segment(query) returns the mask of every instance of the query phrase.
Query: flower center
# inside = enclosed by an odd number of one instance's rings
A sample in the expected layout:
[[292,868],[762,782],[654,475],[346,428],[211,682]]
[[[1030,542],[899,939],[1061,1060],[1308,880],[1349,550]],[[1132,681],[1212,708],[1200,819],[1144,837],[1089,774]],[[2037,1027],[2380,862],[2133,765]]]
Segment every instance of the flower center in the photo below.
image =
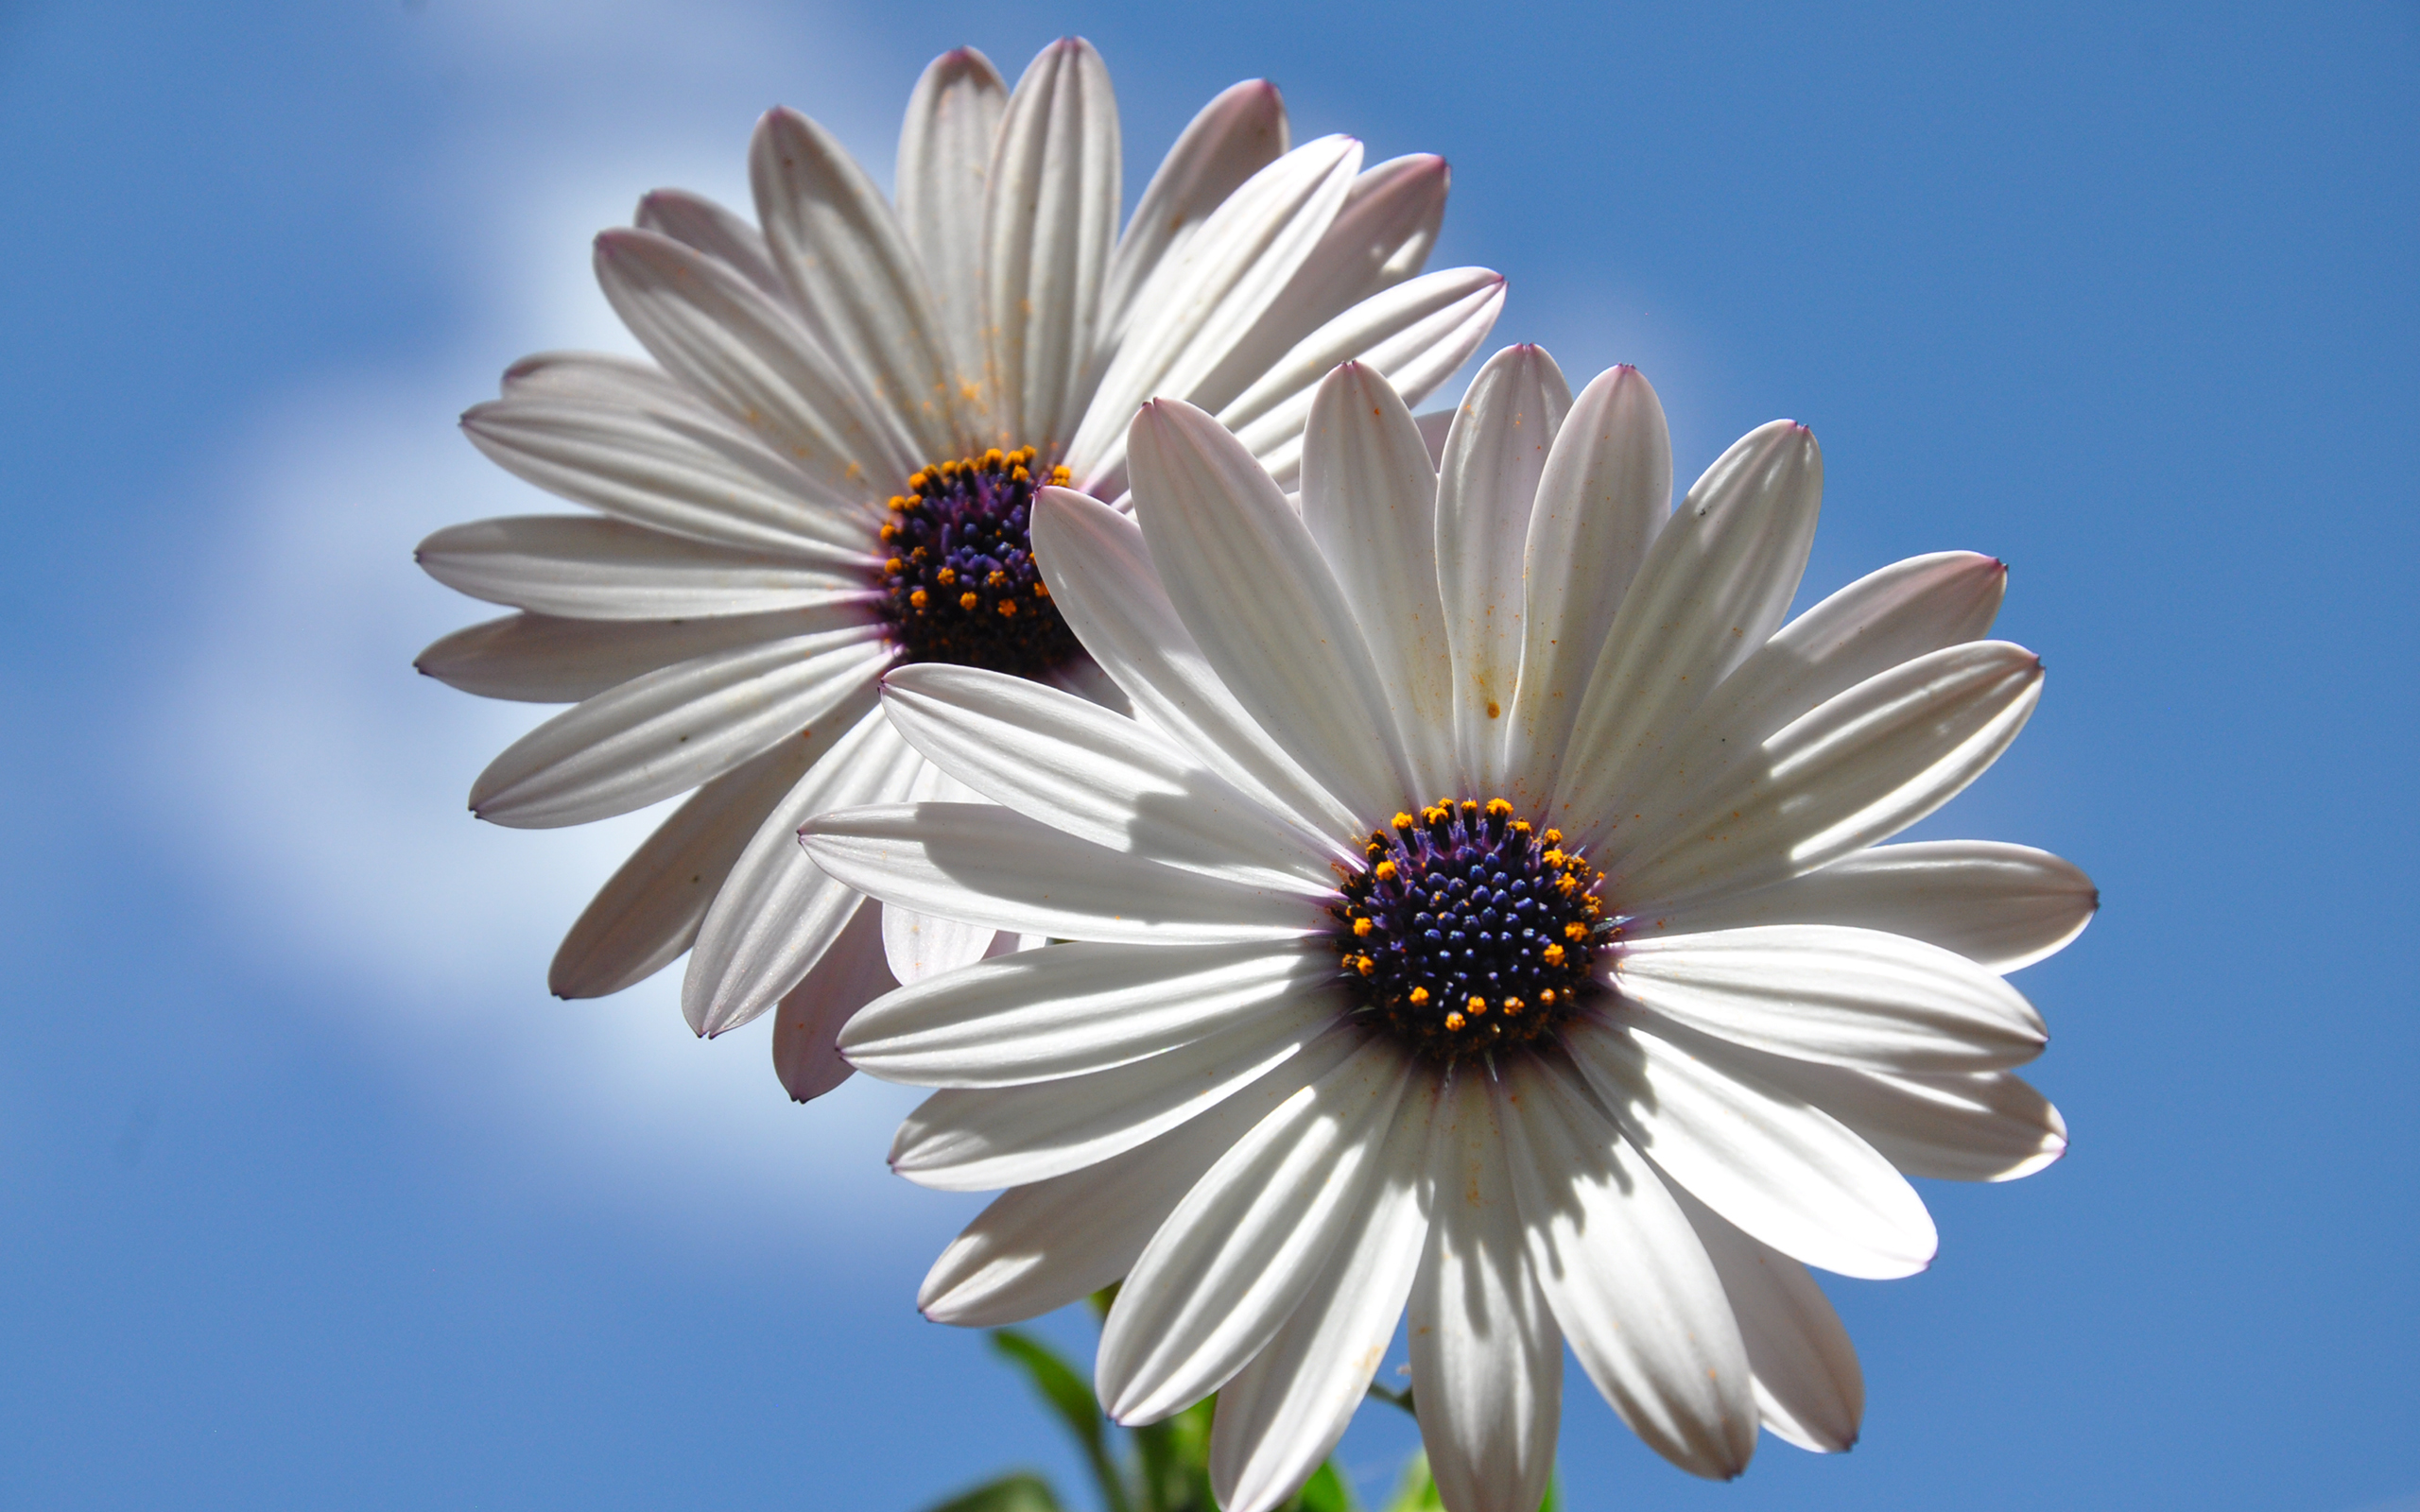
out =
[[1076,657],[1081,648],[1050,600],[1033,558],[1029,536],[1031,503],[1037,486],[1067,483],[1068,470],[1055,467],[1040,480],[1033,475],[1034,449],[1027,448],[937,464],[910,476],[908,492],[889,500],[890,516],[879,532],[887,558],[874,575],[885,616],[910,662],[943,662],[1034,678]]
[[1575,1012],[1590,980],[1589,964],[1609,935],[1595,890],[1603,882],[1552,828],[1537,833],[1500,798],[1485,802],[1446,800],[1393,817],[1392,832],[1372,833],[1361,869],[1341,867],[1343,902],[1331,909],[1340,921],[1335,936],[1348,982],[1360,1000],[1360,1011],[1384,1023],[1419,1055],[1445,1062],[1535,1041]]

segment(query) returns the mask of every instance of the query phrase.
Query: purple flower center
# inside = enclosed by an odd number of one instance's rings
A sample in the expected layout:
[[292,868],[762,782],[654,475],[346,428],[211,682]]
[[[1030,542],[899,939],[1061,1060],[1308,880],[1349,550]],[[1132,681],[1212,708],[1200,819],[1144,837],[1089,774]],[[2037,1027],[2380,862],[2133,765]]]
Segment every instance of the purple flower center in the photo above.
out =
[[1067,470],[1056,467],[1039,480],[1033,475],[1034,450],[1028,448],[938,464],[910,476],[908,492],[889,500],[890,516],[879,532],[886,558],[874,575],[884,614],[909,662],[941,662],[1036,678],[1081,655],[1081,647],[1051,601],[1033,558],[1029,536],[1032,498],[1037,486],[1067,483]]
[[1344,877],[1335,936],[1347,982],[1359,998],[1360,1011],[1384,1023],[1419,1055],[1445,1062],[1533,1042],[1573,1014],[1590,985],[1590,963],[1608,936],[1596,889],[1603,882],[1552,828],[1537,833],[1500,798],[1486,802],[1447,800],[1394,816],[1391,832],[1373,832],[1361,868],[1338,868]]

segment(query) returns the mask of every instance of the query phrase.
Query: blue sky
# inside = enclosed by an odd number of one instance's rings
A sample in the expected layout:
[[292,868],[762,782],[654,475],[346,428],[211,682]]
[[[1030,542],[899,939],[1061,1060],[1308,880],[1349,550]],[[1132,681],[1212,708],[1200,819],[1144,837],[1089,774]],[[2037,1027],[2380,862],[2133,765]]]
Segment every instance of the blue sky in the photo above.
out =
[[[920,1505],[1011,1459],[1073,1468],[975,1336],[918,1320],[912,1282],[970,1207],[889,1179],[877,1157],[905,1097],[863,1083],[803,1110],[773,1087],[761,1033],[691,1041],[662,981],[600,1004],[560,1005],[542,987],[556,936],[647,819],[544,835],[483,829],[461,812],[471,775],[537,712],[468,700],[408,672],[417,648],[477,613],[409,567],[409,545],[434,525],[539,503],[471,453],[451,421],[527,350],[626,344],[587,278],[587,236],[663,182],[743,201],[746,132],[777,101],[822,118],[887,178],[898,111],[926,57],[971,41],[1011,71],[1061,32],[1093,37],[1117,80],[1134,185],[1199,101],[1239,77],[1276,78],[1299,137],[1348,129],[1379,154],[1440,150],[1457,174],[1440,265],[1486,263],[1512,280],[1499,338],[1542,341],[1576,378],[1631,360],[1658,385],[1685,477],[1753,423],[1789,414],[1823,438],[1828,490],[1810,591],[1916,551],[1966,546],[2014,564],[2002,632],[2046,656],[2048,695],[2014,753],[1927,830],[2045,844],[2094,872],[2108,906],[2077,946],[2020,977],[2055,1033],[2039,1073],[2075,1134],[2065,1163],[2005,1188],[1929,1186],[1943,1258],[1910,1282],[1833,1284],[1870,1382],[1866,1441],[1832,1461],[1768,1445],[1737,1485],[1694,1484],[1640,1450],[1574,1375],[1561,1442],[1575,1508],[2153,1505],[2357,1512],[2420,1494],[2420,1115],[2411,768],[2420,339],[2420,7],[1675,8],[963,5],[508,0],[150,8],[100,1],[0,10],[0,180],[14,229],[0,301],[0,443],[9,528],[0,686],[18,735],[0,744],[9,1020],[0,1049],[0,1502],[36,1507]],[[1411,1435],[1374,1410],[1345,1442],[1350,1466],[1383,1478]]]

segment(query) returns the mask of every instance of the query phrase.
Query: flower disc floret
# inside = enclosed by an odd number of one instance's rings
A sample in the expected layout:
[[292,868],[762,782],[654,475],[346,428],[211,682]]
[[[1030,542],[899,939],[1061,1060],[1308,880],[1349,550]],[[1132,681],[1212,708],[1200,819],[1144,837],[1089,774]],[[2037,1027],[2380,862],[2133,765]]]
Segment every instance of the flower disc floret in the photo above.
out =
[[876,576],[885,615],[910,662],[941,662],[1030,677],[1040,676],[1080,654],[1080,647],[1053,604],[1034,560],[1029,536],[1031,504],[1037,486],[1068,483],[1068,470],[1058,466],[1037,480],[1033,447],[938,463],[910,476],[908,493],[892,497],[879,536],[885,558]]
[[1572,1015],[1589,986],[1589,963],[1612,937],[1596,890],[1603,881],[1553,828],[1539,832],[1502,799],[1440,802],[1394,816],[1391,829],[1371,833],[1360,868],[1344,868],[1336,937],[1345,976],[1365,1012],[1386,1025],[1407,1045],[1429,1060],[1446,1062],[1536,1041]]

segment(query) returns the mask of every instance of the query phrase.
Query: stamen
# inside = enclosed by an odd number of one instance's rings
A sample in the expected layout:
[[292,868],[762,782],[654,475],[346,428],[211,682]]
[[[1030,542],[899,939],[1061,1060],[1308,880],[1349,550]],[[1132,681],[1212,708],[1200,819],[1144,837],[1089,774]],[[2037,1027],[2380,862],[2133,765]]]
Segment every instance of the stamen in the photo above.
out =
[[877,534],[890,547],[874,580],[893,636],[910,661],[949,662],[1037,677],[1080,656],[1082,649],[1055,609],[1033,558],[1029,535],[1033,492],[1043,483],[1066,484],[1066,468],[1036,469],[1032,448],[1006,452],[994,447],[975,457],[942,461],[912,473],[906,492],[888,501],[889,515]]

